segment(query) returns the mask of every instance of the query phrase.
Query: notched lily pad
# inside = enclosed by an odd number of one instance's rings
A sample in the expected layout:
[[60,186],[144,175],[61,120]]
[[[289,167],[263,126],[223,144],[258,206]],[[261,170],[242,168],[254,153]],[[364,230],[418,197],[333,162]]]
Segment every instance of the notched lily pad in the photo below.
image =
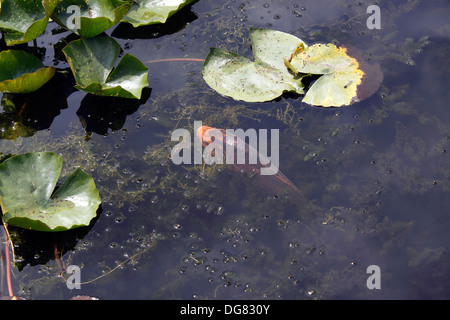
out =
[[285,64],[294,72],[300,74],[307,74],[322,75],[308,90],[302,101],[312,105],[328,107],[333,106],[337,107],[345,105],[349,105],[359,100],[357,94],[357,88],[361,83],[364,73],[360,68],[357,60],[347,55],[347,49],[343,47],[338,48],[333,44],[315,44],[308,47],[298,48]]
[[203,77],[207,84],[219,93],[232,98],[249,102],[260,102],[272,100],[287,91],[292,91],[303,95],[303,86],[301,79],[292,75],[284,65],[283,58],[288,57],[303,42],[299,39],[291,35],[282,32],[265,29],[250,29],[250,35],[254,57],[254,61],[241,56],[237,54],[222,49],[212,48],[204,63],[203,70]]
[[44,67],[41,61],[35,56],[24,51],[18,50],[8,50],[6,51],[0,52],[0,92],[21,93],[27,93],[32,92],[38,89],[51,79],[55,73],[55,68],[52,66],[48,67]]
[[24,228],[40,231],[62,231],[88,225],[95,216],[101,201],[98,191],[93,180],[90,176],[79,169],[75,170],[55,192],[53,192],[60,176],[62,165],[62,157],[50,152],[43,152],[39,153],[28,153],[11,157],[0,163],[0,204],[3,214],[3,221],[9,224]]
[[100,96],[109,96],[138,99],[141,97],[142,89],[148,85],[148,68],[137,58],[127,53],[123,57],[115,68],[114,67],[120,52],[120,46],[115,40],[106,36],[99,36],[99,37],[80,39],[69,43],[63,50],[77,83],[76,88]]
[[109,0],[92,0],[88,1],[80,0],[64,0],[57,5],[52,15],[52,19],[65,28],[83,37],[92,37],[98,35],[117,24],[126,14],[132,5],[133,1]]
[[2,0],[0,3],[0,30],[5,31],[5,40],[7,45],[19,44],[28,42],[36,38],[45,31],[49,18],[53,11],[59,0]]
[[122,21],[129,23],[136,27],[153,24],[161,23],[165,23],[168,18],[188,4],[189,4],[197,0],[136,0]]

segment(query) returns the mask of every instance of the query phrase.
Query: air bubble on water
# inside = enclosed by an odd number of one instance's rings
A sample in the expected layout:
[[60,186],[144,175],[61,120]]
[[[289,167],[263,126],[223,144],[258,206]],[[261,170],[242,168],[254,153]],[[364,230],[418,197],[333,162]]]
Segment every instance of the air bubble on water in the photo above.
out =
[[225,210],[223,206],[219,206],[216,210],[215,214],[218,215],[222,215],[224,213],[224,209]]
[[134,239],[136,243],[142,243],[144,239],[142,236],[138,236]]
[[117,217],[113,220],[118,224],[122,223],[124,219],[121,217]]
[[180,230],[182,229],[181,225],[177,223],[176,225],[175,223],[173,227],[175,228],[173,229]]

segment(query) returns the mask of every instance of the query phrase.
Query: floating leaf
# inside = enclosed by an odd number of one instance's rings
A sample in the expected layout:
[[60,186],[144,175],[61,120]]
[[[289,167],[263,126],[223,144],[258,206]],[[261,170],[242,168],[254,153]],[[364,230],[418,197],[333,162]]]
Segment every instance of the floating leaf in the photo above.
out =
[[354,102],[358,101],[357,93],[357,89],[361,82],[364,75],[363,71],[359,69],[359,64],[357,60],[347,55],[345,47],[338,48],[333,44],[315,44],[308,47],[297,49],[290,59],[286,63],[291,70],[296,73],[321,75],[308,90],[302,101],[312,105],[325,107],[349,105]]
[[43,33],[47,25],[49,18],[53,11],[59,0],[2,0],[0,3],[0,30],[7,32],[5,35],[5,40],[7,45],[19,44],[28,42],[36,38]]
[[[279,96],[286,91],[291,91],[304,95],[302,80],[311,75],[316,75],[320,76],[307,91],[302,101],[312,105],[329,107],[347,105],[366,98],[372,94],[378,89],[383,77],[380,68],[362,64],[365,68],[361,67],[357,60],[347,54],[347,50],[343,47],[339,48],[332,44],[317,44],[309,46],[301,40],[296,37],[286,33],[264,29],[250,29],[250,35],[255,61],[251,61],[236,54],[220,49],[212,48],[210,53],[206,59],[203,69],[203,77],[207,84],[220,93],[238,100],[250,102],[259,102],[271,100]],[[363,70],[369,70],[371,75],[367,76]]]
[[196,0],[138,0],[134,2],[131,8],[126,15],[122,20],[123,21],[131,24],[135,27],[159,23],[165,23],[167,19],[175,13],[180,10],[186,5],[195,1]]
[[3,214],[3,221],[19,227],[41,231],[62,231],[82,226],[87,226],[94,217],[101,202],[98,191],[92,178],[87,174],[78,169],[70,175],[60,187],[53,193],[62,169],[62,157],[50,152],[28,153],[9,158],[0,164],[0,204]]
[[44,67],[41,61],[33,55],[21,50],[8,50],[6,51],[0,52],[0,92],[21,93],[28,93],[37,90],[53,77],[55,71],[55,67]]
[[254,57],[254,62],[237,54],[222,49],[212,48],[204,63],[203,70],[203,77],[207,84],[220,93],[238,100],[253,102],[261,102],[271,100],[279,96],[286,91],[292,91],[303,95],[303,85],[300,78],[295,77],[288,70],[284,64],[284,58],[289,57],[299,45],[304,45],[303,41],[287,33],[265,29],[250,29],[250,35]]
[[142,89],[148,85],[148,68],[140,61],[135,57],[127,53],[123,57],[114,69],[114,65],[120,53],[120,46],[114,39],[104,36],[92,38],[80,39],[69,43],[63,50],[77,83],[76,88],[90,93],[102,96],[110,96],[139,99],[141,97]]
[[108,0],[92,0],[88,1],[80,0],[64,0],[59,4],[57,5],[52,15],[52,19],[65,28],[83,37],[92,37],[98,35],[117,24],[126,14],[133,3],[132,1]]

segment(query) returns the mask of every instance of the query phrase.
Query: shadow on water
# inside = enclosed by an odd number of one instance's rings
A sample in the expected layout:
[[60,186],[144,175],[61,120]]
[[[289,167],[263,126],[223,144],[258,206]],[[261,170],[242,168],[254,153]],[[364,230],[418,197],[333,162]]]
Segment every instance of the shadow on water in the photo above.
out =
[[115,131],[121,129],[126,121],[126,117],[136,112],[142,104],[150,98],[151,92],[151,88],[144,88],[141,98],[138,100],[121,98],[107,97],[101,97],[89,94],[84,97],[78,110],[76,113],[80,121],[87,133],[95,133],[101,135],[106,135],[111,130]]
[[24,137],[31,136],[38,131],[48,129],[62,110],[67,108],[67,98],[72,92],[76,91],[73,80],[70,76],[68,70],[62,70],[62,72],[56,72],[55,76],[47,83],[37,91],[27,94],[4,94],[2,100],[2,106],[5,111],[0,114],[0,121],[2,128],[0,137],[4,139],[14,139],[20,136]]
[[[75,247],[78,242],[82,241],[83,237],[87,234],[98,219],[98,215],[91,223],[90,226],[80,228],[57,233],[45,233],[22,229],[11,226],[8,227],[11,238],[16,247],[14,251],[15,255],[20,257],[20,260],[15,260],[15,265],[20,272],[27,266],[31,266],[44,265],[52,261],[63,259],[65,254],[69,254]],[[64,271],[61,266],[59,272],[63,272]],[[102,212],[100,208],[98,212]]]

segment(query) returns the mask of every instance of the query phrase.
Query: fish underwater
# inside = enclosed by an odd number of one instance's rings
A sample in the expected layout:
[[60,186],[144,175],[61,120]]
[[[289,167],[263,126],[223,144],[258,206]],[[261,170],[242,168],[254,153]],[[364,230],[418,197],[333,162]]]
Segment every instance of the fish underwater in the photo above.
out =
[[[224,129],[220,129],[207,126],[202,126],[197,129],[196,136],[202,143],[204,148],[211,144],[216,139],[220,139],[222,143],[215,144],[216,149],[220,149],[224,157],[226,156],[226,144],[232,144],[234,147],[234,155],[235,159],[231,165],[234,170],[241,173],[245,173],[251,176],[257,176],[257,179],[260,179],[262,192],[274,197],[281,197],[281,195],[286,194],[290,200],[293,200],[297,203],[308,201],[300,191],[277,167],[273,168],[275,164],[269,163],[270,161],[263,155],[248,144],[242,141],[238,144],[239,137],[235,136],[231,137]],[[247,163],[239,164],[236,158],[239,153],[245,153],[247,159],[249,159],[249,155],[252,151],[258,154],[258,160],[256,164]],[[265,175],[260,173],[262,168],[270,169],[275,174],[269,174]],[[217,131],[221,132],[221,135],[216,135]],[[213,128],[215,130],[208,131]],[[259,161],[263,159],[266,161]]]

